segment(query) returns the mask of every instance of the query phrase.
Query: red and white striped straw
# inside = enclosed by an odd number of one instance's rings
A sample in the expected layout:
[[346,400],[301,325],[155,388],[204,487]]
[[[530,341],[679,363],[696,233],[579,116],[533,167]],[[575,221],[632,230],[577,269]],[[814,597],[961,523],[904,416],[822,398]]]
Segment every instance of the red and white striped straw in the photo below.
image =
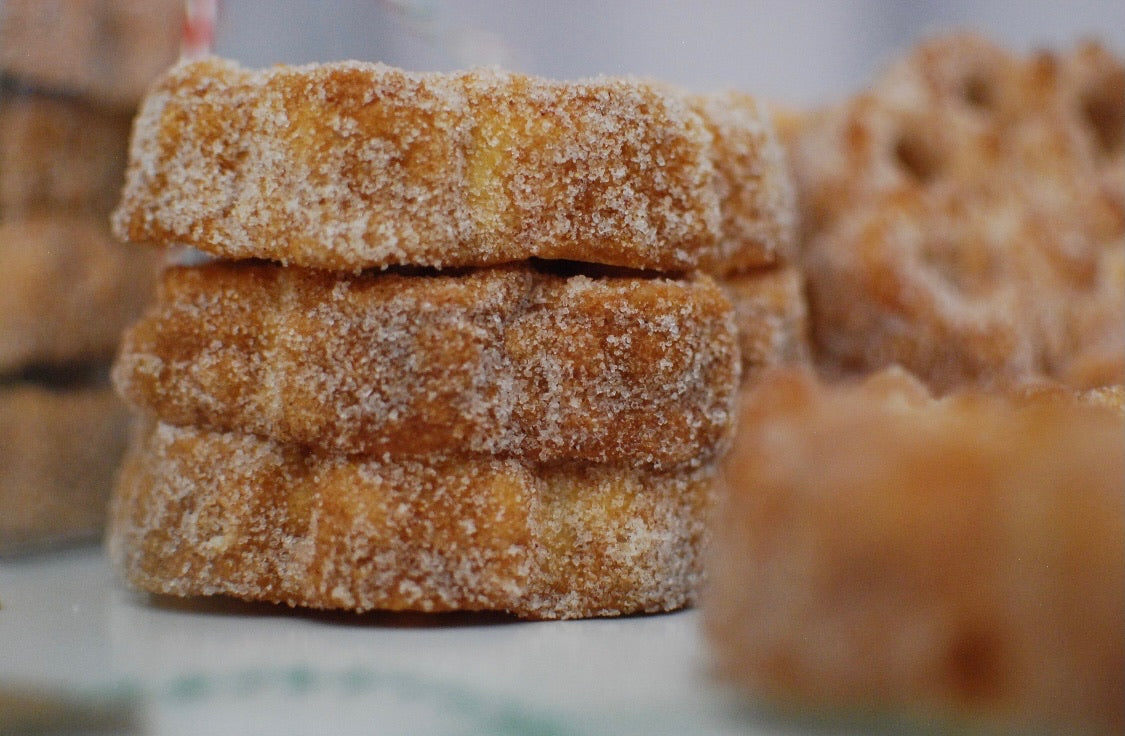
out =
[[197,59],[210,55],[213,48],[216,18],[218,10],[218,0],[185,0],[185,12],[181,46],[181,57],[185,59]]

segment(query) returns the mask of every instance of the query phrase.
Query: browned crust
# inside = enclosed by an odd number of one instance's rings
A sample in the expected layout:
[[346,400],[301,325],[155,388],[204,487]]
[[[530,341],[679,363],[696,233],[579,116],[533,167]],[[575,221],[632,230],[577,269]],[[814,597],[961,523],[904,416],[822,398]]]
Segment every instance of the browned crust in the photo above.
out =
[[510,460],[438,456],[390,459],[322,455],[246,435],[224,434],[161,424],[142,430],[122,470],[114,501],[108,547],[112,560],[131,584],[147,591],[184,596],[216,594],[318,608],[416,610],[503,610],[529,618],[569,618],[670,610],[692,603],[700,582],[699,556],[715,467],[659,474],[623,466],[572,464],[539,467]]
[[175,61],[179,51],[183,22],[183,0],[5,0],[0,6],[0,73],[16,77],[25,83],[56,92],[75,94],[124,109],[133,108],[141,98],[149,83]]
[[1066,54],[1016,55],[974,35],[955,35],[925,42],[889,69],[868,91],[808,119],[796,135],[791,151],[807,237],[803,259],[809,286],[812,331],[818,357],[829,369],[861,373],[894,363],[904,364],[937,389],[1004,382],[1035,374],[1068,379],[1082,385],[1121,381],[1125,371],[1125,293],[1119,264],[1125,251],[1125,72],[1122,61],[1095,44],[1082,44]]
[[[416,74],[377,64],[341,63],[249,71],[215,58],[176,67],[149,95],[136,122],[126,187],[114,221],[117,235],[130,241],[183,242],[225,258],[262,258],[300,265],[347,270],[393,265],[480,266],[538,257],[680,272],[703,264],[716,271],[773,261],[792,245],[792,208],[778,144],[769,121],[750,101],[731,95],[732,105],[699,101],[693,110],[685,96],[640,80],[605,78],[566,83],[486,69],[449,74]],[[745,192],[734,191],[731,184],[744,178]],[[706,120],[698,112],[723,111]]]
[[171,268],[164,276],[158,299],[146,316],[127,331],[114,372],[116,384],[127,400],[171,423],[247,432],[343,453],[467,452],[551,461],[628,462],[663,468],[704,461],[724,448],[730,431],[739,370],[737,341],[729,303],[708,276],[682,280],[612,276],[554,275],[523,265],[448,274],[366,273],[354,276],[262,263],[215,262],[201,266]]
[[726,473],[728,490],[717,512],[704,615],[718,669],[746,693],[807,713],[894,714],[932,724],[938,719],[1054,733],[1121,733],[1125,718],[1125,449],[1120,388],[1077,396],[1068,389],[1041,387],[1014,395],[959,394],[935,401],[916,380],[894,373],[879,374],[860,387],[822,386],[805,374],[779,373],[767,376],[747,398]]
[[129,412],[108,385],[54,390],[29,383],[8,383],[0,386],[0,554],[10,554],[64,541],[95,541],[102,532],[115,470],[125,448]]
[[56,217],[39,216],[32,219],[0,222],[0,371],[14,371],[33,364],[51,364],[112,358],[124,326],[138,315],[151,294],[156,276],[157,253],[123,245],[112,239],[101,217],[60,215]]
[[123,183],[131,116],[126,113],[110,113],[74,100],[60,100],[33,94],[10,94],[0,89],[0,219],[19,217],[30,211],[57,208],[86,207],[105,214],[112,209]]

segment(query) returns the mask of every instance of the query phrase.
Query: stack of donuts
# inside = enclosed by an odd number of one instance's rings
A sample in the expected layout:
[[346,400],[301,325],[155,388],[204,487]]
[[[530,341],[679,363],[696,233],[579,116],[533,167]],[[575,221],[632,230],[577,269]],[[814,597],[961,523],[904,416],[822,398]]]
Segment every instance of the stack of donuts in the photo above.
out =
[[252,71],[216,58],[176,66],[151,90],[136,120],[125,189],[113,225],[125,241],[190,248],[195,257],[165,270],[154,305],[126,332],[112,377],[141,418],[115,492],[108,549],[127,581],[144,590],[175,595],[220,595],[322,608],[416,610],[503,610],[528,618],[569,618],[676,609],[694,601],[702,578],[700,554],[720,461],[729,443],[741,377],[804,354],[804,312],[798,279],[786,266],[794,244],[793,200],[781,151],[768,120],[752,98],[739,94],[694,95],[642,80],[603,78],[564,83],[493,70],[426,75],[358,61]]
[[96,539],[101,532],[112,476],[126,440],[127,413],[110,388],[107,369],[123,327],[136,317],[155,279],[155,253],[123,248],[110,236],[107,219],[122,186],[130,122],[146,84],[176,59],[179,28],[179,2],[78,1],[62,3],[10,0],[0,5],[0,552],[16,552],[47,544]]

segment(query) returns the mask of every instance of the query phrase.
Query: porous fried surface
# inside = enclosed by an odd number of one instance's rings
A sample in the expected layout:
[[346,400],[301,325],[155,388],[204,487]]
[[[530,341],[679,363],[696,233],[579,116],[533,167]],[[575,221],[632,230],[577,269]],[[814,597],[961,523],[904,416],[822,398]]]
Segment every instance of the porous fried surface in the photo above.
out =
[[6,220],[44,209],[84,207],[107,214],[115,204],[123,183],[131,115],[105,111],[76,100],[51,98],[35,94],[20,94],[0,87],[0,219]]
[[243,431],[342,453],[391,453],[464,452],[521,457],[540,462],[568,459],[668,467],[707,460],[725,447],[731,428],[739,368],[738,345],[729,303],[708,276],[680,279],[555,274],[524,264],[458,273],[364,273],[356,276],[264,263],[216,262],[167,270],[154,306],[125,333],[113,377],[126,400],[172,424]]
[[69,93],[96,100],[105,105],[131,110],[138,103],[149,83],[175,61],[179,52],[184,15],[183,0],[5,0],[0,6],[0,74],[12,76],[34,87],[58,93]]
[[0,222],[0,372],[12,372],[33,364],[52,364],[113,358],[122,329],[139,314],[150,295],[156,279],[158,252],[122,245],[113,239],[102,217],[91,215],[43,215],[24,220]]
[[808,337],[808,313],[803,276],[798,268],[791,266],[749,271],[728,277],[718,282],[733,307],[735,327],[738,333],[742,367],[742,384],[749,385],[764,369],[783,365],[806,364],[810,361]]
[[1006,728],[1038,733],[1121,733],[1125,718],[1125,450],[1120,387],[1079,394],[1057,385],[1009,394],[960,393],[934,400],[919,381],[895,370],[876,375],[861,385],[826,386],[796,371],[771,373],[746,398],[715,521],[703,614],[713,654],[721,675],[751,697],[806,715],[897,716],[899,720]]
[[391,265],[482,266],[532,258],[564,259],[661,271],[682,271],[704,265],[718,271],[776,260],[792,243],[791,193],[769,118],[741,96],[703,100],[670,91],[666,86],[632,79],[602,78],[566,83],[483,68],[450,74],[408,72],[378,64],[347,62],[250,71],[218,58],[179,65],[146,98],[135,124],[127,182],[114,220],[117,236],[131,241],[180,242],[228,259],[261,258],[291,264],[351,271]]
[[183,596],[222,595],[308,607],[357,610],[503,610],[528,618],[567,618],[670,610],[692,603],[700,582],[699,555],[716,466],[660,473],[629,466],[571,463],[539,466],[487,457],[427,456],[401,458],[320,454],[248,435],[157,424],[141,431],[124,465],[114,498],[107,550],[129,583],[146,591]]
[[792,156],[805,228],[803,263],[808,278],[812,334],[820,362],[842,373],[862,373],[895,363],[906,365],[936,389],[1003,383],[1033,375],[1064,378],[1082,386],[1125,381],[1125,290],[1120,269],[1125,245],[1125,65],[1096,44],[1083,44],[1065,53],[1012,54],[974,35],[954,35],[925,42],[893,66],[866,92],[807,119],[794,137]]
[[[1071,341],[1070,352],[1062,357],[1056,371],[1059,378],[1068,384],[1081,388],[1089,388],[1125,384],[1125,267],[1125,248],[1110,248],[1102,254],[1097,264],[1098,279],[1088,294],[1072,302],[1069,318],[1072,335],[1079,336]],[[1117,168],[1118,181],[1125,181],[1125,164]]]
[[127,440],[128,410],[108,385],[49,388],[28,381],[0,383],[0,554],[13,554],[42,544],[97,539],[103,530],[115,469],[122,456]]

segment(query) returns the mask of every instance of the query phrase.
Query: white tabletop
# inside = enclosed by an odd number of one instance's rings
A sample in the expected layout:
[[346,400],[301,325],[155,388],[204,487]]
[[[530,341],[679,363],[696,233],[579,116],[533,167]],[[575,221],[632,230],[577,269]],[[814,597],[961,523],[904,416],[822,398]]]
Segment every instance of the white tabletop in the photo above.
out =
[[28,718],[26,701],[42,698],[65,718],[104,718],[106,711],[145,734],[303,734],[307,733],[516,734],[757,734],[793,732],[759,720],[707,676],[706,651],[695,611],[633,618],[562,622],[523,622],[498,616],[447,615],[321,614],[219,600],[181,601],[151,598],[128,591],[115,577],[99,550],[87,549],[0,563],[0,721],[5,695],[19,694],[6,719]]

